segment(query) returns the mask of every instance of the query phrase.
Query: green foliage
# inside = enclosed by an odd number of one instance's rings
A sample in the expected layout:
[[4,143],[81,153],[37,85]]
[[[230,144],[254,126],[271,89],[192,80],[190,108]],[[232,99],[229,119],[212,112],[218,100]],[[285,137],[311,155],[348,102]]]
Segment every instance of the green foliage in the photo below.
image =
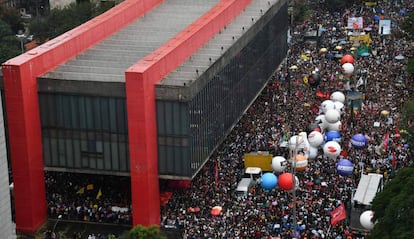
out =
[[[12,30],[12,34],[17,34],[19,30],[24,30],[24,27],[23,22],[18,11],[16,9],[12,8],[2,5],[0,5],[0,19],[10,26],[11,30]],[[0,35],[0,36],[4,36],[2,35]]]
[[401,24],[400,26],[406,33],[410,38],[414,37],[414,12],[412,11],[409,12],[409,13]]
[[83,1],[77,4],[73,3],[68,5],[62,8],[56,8],[51,10],[49,16],[41,16],[37,17],[30,23],[29,28],[31,33],[42,42],[56,37],[82,24],[104,12],[114,6],[113,4],[99,3],[92,1]]
[[377,194],[373,201],[372,208],[374,215],[373,221],[377,221],[377,222],[368,239],[381,238],[400,239],[411,238],[414,233],[414,209],[412,206],[414,203],[414,194],[412,193],[414,188],[414,167],[408,167],[403,169],[398,172],[396,177],[386,184],[383,191]]
[[414,58],[409,58],[408,61],[408,63],[406,67],[406,71],[411,74],[414,74]]
[[0,21],[0,65],[9,59],[14,57],[21,53],[21,50],[19,46],[19,42],[18,40],[13,33],[9,25],[5,22],[1,20]]
[[411,155],[414,155],[414,103],[414,98],[405,103],[402,108],[401,116],[400,129],[401,135],[404,139],[408,143],[410,147],[410,151]]
[[155,225],[147,227],[141,225],[137,225],[128,232],[124,234],[119,238],[124,239],[166,239],[166,237],[162,236],[160,232],[159,226]]

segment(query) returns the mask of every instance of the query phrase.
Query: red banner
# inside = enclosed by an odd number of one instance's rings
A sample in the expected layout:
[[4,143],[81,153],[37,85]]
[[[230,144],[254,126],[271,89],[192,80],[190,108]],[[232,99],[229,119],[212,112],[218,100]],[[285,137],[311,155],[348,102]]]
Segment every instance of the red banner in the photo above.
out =
[[345,208],[343,204],[340,205],[340,206],[335,209],[331,212],[331,224],[334,225],[335,225],[341,221],[341,220],[346,219],[346,213]]

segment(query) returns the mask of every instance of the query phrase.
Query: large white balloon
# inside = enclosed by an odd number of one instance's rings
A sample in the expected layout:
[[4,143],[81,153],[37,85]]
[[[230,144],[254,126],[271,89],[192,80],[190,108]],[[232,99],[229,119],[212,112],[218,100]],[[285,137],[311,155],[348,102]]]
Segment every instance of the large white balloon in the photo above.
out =
[[345,96],[342,92],[338,91],[334,92],[333,92],[330,97],[330,101],[331,100],[335,102],[340,102],[344,104],[345,102]]
[[321,108],[324,113],[325,113],[330,109],[334,109],[334,102],[331,100],[324,100],[321,104]]
[[327,129],[329,131],[336,131],[340,132],[342,129],[342,122],[340,121],[335,122],[337,123],[327,124],[326,130]]
[[334,104],[334,109],[340,113],[340,115],[343,115],[345,112],[345,107],[343,103],[339,101],[335,101]]
[[368,230],[369,230],[373,229],[374,225],[374,224],[371,220],[374,215],[374,212],[370,210],[368,210],[364,212],[360,215],[360,222],[363,227]]
[[301,150],[307,148],[309,143],[307,141],[306,132],[305,135],[302,134],[303,132],[298,135],[296,135],[292,136],[289,140],[288,147],[290,150]]
[[325,114],[325,118],[328,123],[335,123],[339,121],[341,117],[340,118],[340,113],[334,109],[329,109]]
[[325,144],[323,147],[324,155],[331,159],[335,159],[340,155],[341,151],[341,146],[335,141],[330,141],[326,143]]
[[317,131],[312,131],[308,136],[308,141],[310,145],[310,146],[314,147],[318,147],[323,143],[324,139],[323,134]]
[[354,65],[350,63],[346,63],[342,65],[342,72],[345,74],[353,74],[354,70]]
[[318,124],[318,125],[320,128],[322,132],[326,129],[329,123],[326,120],[325,115],[318,115],[315,119],[315,123]]
[[315,159],[318,155],[318,148],[311,146],[309,150],[309,154],[308,159]]
[[285,158],[281,156],[276,156],[272,158],[272,169],[276,172],[280,173],[284,171],[286,168],[287,163]]

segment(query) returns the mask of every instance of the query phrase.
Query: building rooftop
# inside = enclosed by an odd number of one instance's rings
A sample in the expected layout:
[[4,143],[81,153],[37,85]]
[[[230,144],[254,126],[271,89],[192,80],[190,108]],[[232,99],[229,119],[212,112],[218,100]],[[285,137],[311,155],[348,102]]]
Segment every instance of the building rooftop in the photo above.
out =
[[46,74],[41,78],[66,80],[85,81],[110,82],[125,82],[125,73],[126,69],[161,46],[170,39],[197,19],[217,4],[220,0],[167,0],[142,17],[139,18],[123,29],[60,66],[54,70]]

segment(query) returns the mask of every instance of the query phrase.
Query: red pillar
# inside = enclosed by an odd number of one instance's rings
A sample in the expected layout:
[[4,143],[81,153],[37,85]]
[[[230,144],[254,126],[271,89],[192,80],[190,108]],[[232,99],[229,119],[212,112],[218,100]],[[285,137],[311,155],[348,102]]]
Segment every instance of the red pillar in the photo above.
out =
[[16,222],[16,227],[17,231],[26,232],[33,232],[44,223],[47,217],[47,211],[42,154],[42,143],[38,102],[37,83],[31,74],[31,65],[26,63],[21,65],[3,67],[6,107],[8,120],[9,142],[12,159],[12,168],[14,187],[14,195]]
[[141,224],[145,226],[156,225],[160,225],[160,202],[158,172],[157,139],[156,128],[155,95],[154,85],[150,84],[146,74],[135,72],[126,72],[126,95],[128,118],[128,129],[130,157],[131,192],[132,198],[133,220],[133,225]]

